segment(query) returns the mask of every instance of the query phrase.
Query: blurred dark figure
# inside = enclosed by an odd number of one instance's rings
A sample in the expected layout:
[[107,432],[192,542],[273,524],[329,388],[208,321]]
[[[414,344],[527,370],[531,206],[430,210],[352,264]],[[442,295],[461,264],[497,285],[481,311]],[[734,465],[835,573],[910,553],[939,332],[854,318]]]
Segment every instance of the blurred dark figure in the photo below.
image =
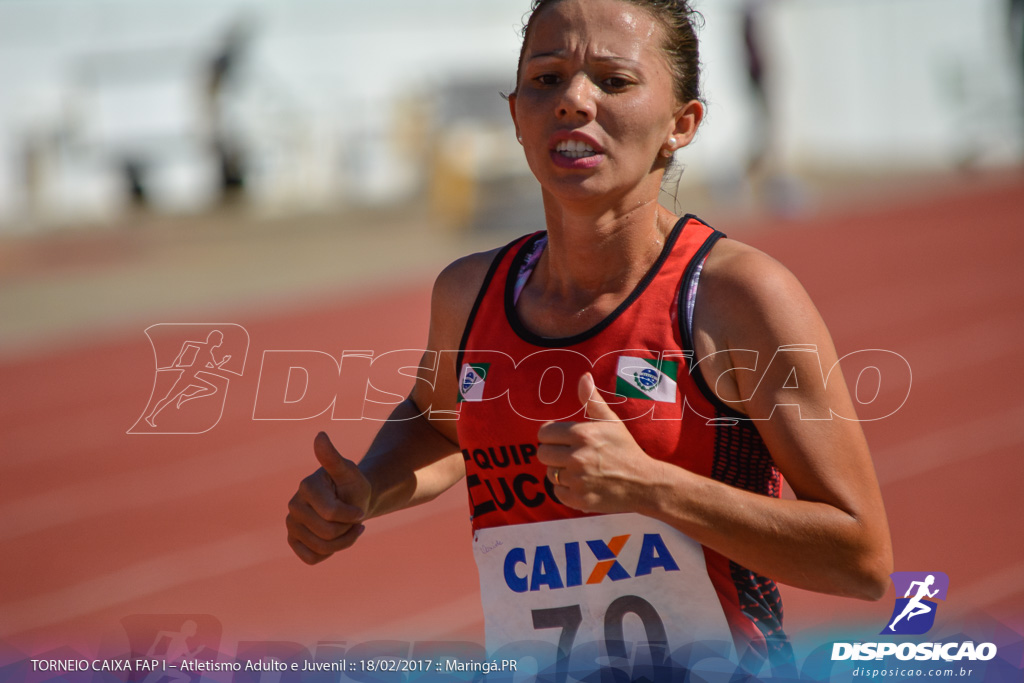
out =
[[1009,25],[1011,33],[1011,39],[1017,52],[1018,65],[1021,69],[1021,73],[1024,74],[1024,0],[1008,0],[1009,18]]
[[146,203],[147,199],[144,180],[145,170],[145,163],[139,159],[125,159],[122,163],[122,171],[128,187],[129,195],[131,202],[139,207]]
[[245,185],[245,162],[242,147],[226,121],[225,108],[226,93],[237,76],[253,31],[253,22],[246,17],[235,21],[225,34],[222,44],[208,64],[206,90],[207,117],[210,122],[212,144],[220,166],[221,186],[224,200],[234,200]]
[[[1009,38],[1015,59],[1014,67],[1019,81],[1024,85],[1024,0],[1007,0]],[[1024,98],[1019,104],[1022,114],[1024,114]],[[1021,123],[1024,127],[1024,115],[1022,115]],[[1024,86],[1021,93],[1024,94]]]
[[773,212],[785,215],[798,213],[805,203],[805,194],[798,178],[786,169],[781,159],[778,141],[776,108],[772,91],[778,88],[778,75],[771,72],[771,55],[765,23],[765,16],[769,7],[768,0],[744,0],[740,7],[742,37],[747,79],[755,110],[752,117],[753,129],[746,171],[748,179],[752,184],[760,181],[763,200]]
[[759,169],[764,160],[770,146],[769,142],[772,136],[772,113],[764,80],[764,70],[765,58],[759,26],[762,1],[756,0],[745,0],[741,9],[741,21],[744,52],[749,87],[757,110],[755,114],[755,131],[753,143],[748,161],[748,173],[752,173]]

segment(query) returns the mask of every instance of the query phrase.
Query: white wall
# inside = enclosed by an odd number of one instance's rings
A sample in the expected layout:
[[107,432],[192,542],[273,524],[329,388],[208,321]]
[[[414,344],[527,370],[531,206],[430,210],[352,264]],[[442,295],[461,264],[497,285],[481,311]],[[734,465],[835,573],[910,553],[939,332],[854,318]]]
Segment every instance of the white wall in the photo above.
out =
[[[211,173],[201,112],[201,67],[232,19],[244,12],[256,19],[256,34],[242,89],[237,92],[230,115],[258,162],[255,182],[262,197],[286,203],[327,203],[341,196],[361,196],[386,201],[418,187],[417,173],[392,142],[403,104],[451,79],[482,76],[511,87],[526,0],[3,0],[0,9],[0,231],[32,211],[59,217],[103,218],[124,204],[110,148],[151,143],[169,157],[178,184],[168,193],[168,210],[196,210],[214,199],[202,186]],[[771,53],[770,72],[779,111],[775,156],[794,167],[915,168],[949,167],[969,157],[983,164],[1011,163],[1021,158],[1020,78],[1011,65],[1002,0],[764,0]],[[686,153],[687,174],[695,178],[733,173],[742,166],[756,130],[745,84],[736,0],[698,0],[708,22],[702,34],[709,116],[697,143]],[[82,82],[82,63],[123,59],[152,82],[99,88]],[[25,193],[25,150],[29,140],[45,163],[35,165],[46,188],[34,206]]]
[[[1001,0],[868,0],[820,2],[801,0],[779,7],[773,31],[780,49],[780,72],[786,86],[782,107],[785,137],[789,140],[788,153],[797,160],[858,165],[946,166],[972,152],[997,161],[1008,151],[1020,155],[1019,75],[1014,74]],[[1012,149],[1005,143],[1015,137]]]
[[[1003,0],[764,0],[768,78],[777,111],[775,156],[791,167],[858,169],[947,169],[969,159],[980,164],[1018,163],[1024,156],[1021,75],[1010,47]],[[715,172],[739,163],[756,130],[746,84],[738,77],[744,68],[737,0],[702,0],[699,4],[708,21],[702,36],[710,117],[699,144],[692,148],[690,170]]]

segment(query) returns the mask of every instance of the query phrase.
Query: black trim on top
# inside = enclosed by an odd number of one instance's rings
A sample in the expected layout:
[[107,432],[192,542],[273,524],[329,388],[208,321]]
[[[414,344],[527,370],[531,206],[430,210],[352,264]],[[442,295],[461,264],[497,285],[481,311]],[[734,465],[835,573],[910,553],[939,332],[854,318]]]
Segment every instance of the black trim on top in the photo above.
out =
[[539,235],[523,246],[512,261],[505,287],[505,308],[506,318],[513,330],[522,340],[534,345],[549,348],[569,347],[584,342],[605,330],[640,297],[656,276],[671,253],[685,225],[692,219],[697,219],[691,214],[687,214],[679,219],[670,233],[658,258],[626,299],[609,315],[593,327],[580,333],[568,337],[550,338],[537,335],[522,324],[515,309],[514,291],[516,278],[531,245]]
[[684,355],[690,375],[701,394],[718,410],[724,412],[727,416],[745,420],[750,418],[724,403],[714,392],[707,383],[700,368],[696,366],[698,361],[692,337],[692,331],[688,323],[686,306],[687,302],[687,293],[698,270],[712,248],[725,234],[712,228],[714,232],[709,236],[694,255],[684,272],[681,282],[678,297],[678,321]]
[[[470,332],[484,297],[497,270],[507,254],[523,237],[519,237],[501,248],[492,261],[485,276],[471,310],[464,329],[457,354],[455,370],[457,383],[459,383],[464,353],[467,348]],[[544,233],[539,232],[526,238],[526,244],[532,243]]]

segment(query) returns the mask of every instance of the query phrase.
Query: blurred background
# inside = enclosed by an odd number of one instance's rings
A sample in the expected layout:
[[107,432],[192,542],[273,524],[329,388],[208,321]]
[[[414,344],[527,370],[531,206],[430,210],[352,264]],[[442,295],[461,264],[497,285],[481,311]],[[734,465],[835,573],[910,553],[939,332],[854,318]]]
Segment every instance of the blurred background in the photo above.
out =
[[[396,2],[229,0],[195,1],[3,0],[0,11],[0,235],[111,224],[139,205],[163,214],[195,214],[237,201],[249,216],[426,203],[441,218],[463,225],[491,225],[505,206],[486,186],[527,177],[500,94],[512,90],[524,0]],[[735,203],[751,166],[769,176],[775,201],[799,203],[799,176],[814,174],[924,172],[1006,167],[1022,156],[1020,18],[1010,19],[1012,0],[898,0],[722,0],[697,4],[708,21],[702,33],[709,115],[697,146],[687,151],[683,187],[713,188],[719,200]]]
[[[526,0],[355,1],[351,0],[0,0],[0,542],[0,664],[62,648],[137,648],[139,614],[175,630],[192,614],[209,647],[232,654],[243,639],[313,644],[373,637],[480,640],[480,615],[463,491],[453,491],[436,505],[375,523],[349,558],[311,569],[297,563],[284,543],[284,507],[300,478],[313,469],[312,436],[325,428],[357,459],[373,434],[373,424],[332,422],[326,414],[299,421],[262,423],[251,420],[261,355],[266,349],[316,349],[340,357],[342,350],[415,348],[424,342],[431,279],[446,262],[469,251],[494,247],[544,224],[539,192],[517,145],[502,94],[512,90]],[[680,153],[662,202],[681,213],[690,212],[778,257],[800,276],[830,324],[841,354],[864,348],[892,348],[909,359],[915,386],[899,416],[867,425],[892,522],[899,570],[944,570],[963,591],[958,614],[986,614],[1021,631],[1024,607],[1018,513],[1010,504],[1023,477],[1024,410],[1016,391],[1023,379],[1015,342],[1024,331],[1019,255],[1024,247],[1024,12],[1017,0],[703,0],[702,52],[708,116],[695,143]],[[251,338],[247,371],[232,384],[222,421],[205,435],[128,435],[154,389],[154,356],[144,331],[157,323],[241,324]],[[789,591],[791,629],[824,628],[829,611],[881,625],[892,602],[865,605]]]

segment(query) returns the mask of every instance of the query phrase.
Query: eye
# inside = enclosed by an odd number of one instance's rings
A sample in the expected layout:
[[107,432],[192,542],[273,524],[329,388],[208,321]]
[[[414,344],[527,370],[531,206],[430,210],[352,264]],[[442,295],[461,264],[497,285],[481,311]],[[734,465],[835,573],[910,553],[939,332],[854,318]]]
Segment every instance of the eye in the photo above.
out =
[[629,87],[633,83],[625,77],[619,76],[611,76],[604,79],[602,83],[605,89],[612,91],[620,91]]
[[560,81],[559,77],[553,73],[546,73],[535,77],[534,81],[541,85],[548,86],[557,85]]

